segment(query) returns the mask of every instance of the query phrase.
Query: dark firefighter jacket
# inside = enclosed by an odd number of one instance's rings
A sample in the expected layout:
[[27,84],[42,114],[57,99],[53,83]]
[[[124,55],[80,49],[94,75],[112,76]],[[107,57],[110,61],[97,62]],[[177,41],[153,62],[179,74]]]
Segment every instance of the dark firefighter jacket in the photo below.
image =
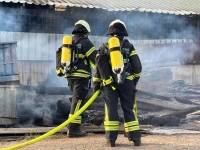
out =
[[73,43],[75,43],[75,50],[76,48],[74,66],[72,69],[72,72],[69,74],[65,75],[66,78],[71,78],[75,79],[80,78],[91,78],[91,66],[94,70],[95,59],[97,52],[92,42],[82,34],[76,34],[72,37],[73,39]]
[[[120,41],[121,51],[123,55],[124,62],[125,80],[133,80],[136,85],[139,80],[141,74],[142,68],[142,66],[140,60],[134,47],[128,40],[118,37]],[[99,50],[96,58],[94,75],[93,78],[94,91],[98,90],[100,87],[101,82],[103,87],[104,86],[114,83],[112,82],[116,82],[113,79],[113,74],[111,69],[110,58],[108,50],[106,47],[107,44],[104,44]]]

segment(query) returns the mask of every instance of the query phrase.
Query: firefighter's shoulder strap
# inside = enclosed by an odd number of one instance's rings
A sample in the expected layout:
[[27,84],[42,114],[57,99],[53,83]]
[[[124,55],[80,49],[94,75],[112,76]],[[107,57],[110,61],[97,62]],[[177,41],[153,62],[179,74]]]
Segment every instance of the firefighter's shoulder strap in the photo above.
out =
[[69,72],[69,74],[70,74],[78,68],[74,65],[78,62],[79,58],[79,52],[80,54],[79,50],[76,45],[77,45],[78,42],[82,39],[84,38],[82,37],[81,37],[76,40],[73,39],[72,42],[72,47],[71,58],[70,67],[68,68]]
[[[71,65],[72,63],[73,65],[77,63],[78,61],[79,51],[76,45],[77,45],[78,42],[82,39],[84,38],[82,37],[81,37],[77,40],[73,40],[72,43],[72,51],[74,51],[73,55],[74,54],[77,55],[73,57],[75,58],[74,61],[71,61]],[[72,58],[72,57],[71,56],[71,58]]]
[[120,47],[120,49],[121,53],[126,57],[123,59],[126,59],[126,65],[124,67],[124,72],[128,67],[129,65],[128,56],[127,52],[123,50],[123,47],[126,42],[130,43],[129,42],[127,39],[124,39],[121,44]]

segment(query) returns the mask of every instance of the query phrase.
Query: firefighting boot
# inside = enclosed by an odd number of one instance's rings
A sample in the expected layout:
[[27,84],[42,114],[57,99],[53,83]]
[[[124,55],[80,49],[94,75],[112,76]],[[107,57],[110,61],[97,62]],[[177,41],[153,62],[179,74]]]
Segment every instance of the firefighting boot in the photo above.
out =
[[115,147],[115,140],[107,140],[106,146],[107,145],[109,147]]
[[124,137],[128,137],[127,138],[129,137],[129,133],[128,132],[124,132]]
[[68,127],[67,137],[71,138],[82,137],[86,136],[88,134],[84,131],[81,131],[80,128],[80,124],[69,124]]
[[135,140],[133,140],[134,144],[134,146],[140,146],[141,144],[141,140],[139,139]]

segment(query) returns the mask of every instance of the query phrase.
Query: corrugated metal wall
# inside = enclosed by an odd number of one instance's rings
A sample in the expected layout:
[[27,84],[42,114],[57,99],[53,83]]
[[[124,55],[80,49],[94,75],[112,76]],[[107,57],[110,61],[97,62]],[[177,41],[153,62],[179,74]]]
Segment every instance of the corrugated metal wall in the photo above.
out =
[[[55,61],[56,55],[55,57],[56,51],[62,44],[62,39],[64,35],[65,34],[54,34],[36,33],[14,32],[8,32],[0,31],[0,42],[4,42],[17,41],[17,51],[18,69],[20,76],[20,83],[24,85],[30,85],[34,86],[38,84],[38,82],[46,80],[47,75],[53,70],[51,69],[55,69]],[[107,37],[92,36],[90,37],[89,37],[96,47],[99,48],[102,43],[107,41]]]
[[15,32],[8,32],[0,31],[0,41],[3,42],[17,41],[17,59],[20,60],[54,60],[55,58],[54,54],[57,49],[61,44],[63,35],[59,34],[53,34],[35,33]]
[[[35,33],[13,32],[8,32],[0,31],[0,42],[4,42],[17,41],[17,52],[18,68],[20,75],[20,79],[21,84],[34,86],[38,84],[38,82],[45,80],[47,76],[55,67],[55,57],[56,59],[55,53],[58,47],[62,46],[62,38],[64,34],[55,34]],[[176,40],[130,40],[134,45],[143,63],[153,60],[162,60],[171,61],[177,58],[181,63],[186,64],[190,63],[195,64],[200,64],[200,42],[198,41],[178,39]],[[103,42],[107,42],[108,37],[95,36],[89,36],[89,38],[94,44],[97,49],[101,46]]]
[[[17,32],[10,32],[0,31],[0,42],[4,42],[17,41],[17,59],[20,60],[41,60],[54,61],[55,59],[55,53],[59,46],[60,47],[62,44],[62,39],[64,35],[65,34],[57,34],[37,33]],[[89,37],[96,47],[98,48],[102,43],[107,41],[107,37],[93,36],[89,36]]]

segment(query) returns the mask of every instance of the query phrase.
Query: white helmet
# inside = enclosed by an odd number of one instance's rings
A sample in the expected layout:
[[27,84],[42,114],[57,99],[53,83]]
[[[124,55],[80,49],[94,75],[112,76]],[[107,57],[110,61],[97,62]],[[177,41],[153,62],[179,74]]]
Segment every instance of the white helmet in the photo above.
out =
[[121,20],[117,19],[113,21],[112,21],[109,26],[108,29],[107,33],[105,34],[110,35],[119,35],[128,36],[127,29],[126,30],[126,25]]
[[89,24],[84,20],[79,20],[79,21],[75,23],[74,27],[74,31],[73,29],[72,34],[79,33],[89,33],[91,31],[90,28]]

